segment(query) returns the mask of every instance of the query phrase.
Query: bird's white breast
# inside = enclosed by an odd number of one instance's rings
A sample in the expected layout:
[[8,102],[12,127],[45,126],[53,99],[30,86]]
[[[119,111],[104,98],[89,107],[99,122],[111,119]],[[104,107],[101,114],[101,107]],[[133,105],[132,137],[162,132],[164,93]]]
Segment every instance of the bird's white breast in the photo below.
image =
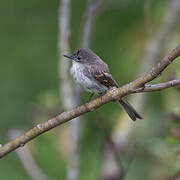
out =
[[86,77],[83,73],[84,68],[82,64],[78,63],[73,61],[73,62],[70,72],[73,77],[77,83],[82,84],[80,85],[86,86],[86,84],[91,83],[89,79],[89,78]]
[[74,61],[73,62],[70,72],[73,77],[77,83],[81,85],[86,89],[91,92],[98,93],[99,93],[103,92],[107,90],[107,87],[104,86],[100,84],[90,75],[88,77],[84,75],[84,67],[85,69],[84,65]]

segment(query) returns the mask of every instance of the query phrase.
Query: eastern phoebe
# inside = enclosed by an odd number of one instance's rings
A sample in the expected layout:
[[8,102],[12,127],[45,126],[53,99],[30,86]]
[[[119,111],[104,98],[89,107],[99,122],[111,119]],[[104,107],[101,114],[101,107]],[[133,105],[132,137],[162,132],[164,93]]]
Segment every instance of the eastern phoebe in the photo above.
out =
[[[71,55],[63,55],[67,58],[71,59],[72,60],[72,64],[71,71],[70,69],[71,74],[77,83],[83,86],[84,88],[92,93],[89,100],[91,99],[94,94],[102,95],[103,94],[110,88],[115,87],[119,87],[117,83],[113,78],[109,71],[107,64],[102,60],[94,53],[89,49],[81,48],[75,52]],[[143,119],[129,103],[123,99],[122,98],[119,102],[124,109],[132,120],[135,122],[136,118]]]

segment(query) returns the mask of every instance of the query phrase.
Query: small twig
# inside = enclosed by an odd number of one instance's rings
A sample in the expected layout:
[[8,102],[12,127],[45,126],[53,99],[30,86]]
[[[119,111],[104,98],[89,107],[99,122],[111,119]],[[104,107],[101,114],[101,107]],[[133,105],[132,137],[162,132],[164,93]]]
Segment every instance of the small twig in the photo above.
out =
[[163,83],[155,84],[152,85],[148,84],[143,87],[140,88],[134,91],[137,92],[135,93],[142,92],[143,89],[143,92],[147,92],[158,91],[168,88],[173,87],[180,85],[180,79],[176,79],[174,80],[168,81]]
[[[176,73],[174,72],[168,77],[168,81],[177,79]],[[179,91],[180,91],[180,85],[175,87],[177,88],[176,89]]]
[[[2,157],[21,146],[22,146],[31,140],[43,133],[59,125],[69,121],[72,119],[88,112],[90,112],[111,101],[118,100],[124,96],[126,96],[130,94],[133,94],[136,89],[143,86],[154,79],[159,75],[157,74],[161,74],[164,69],[179,56],[180,56],[180,45],[173,50],[166,56],[150,71],[146,73],[142,76],[131,82],[119,88],[113,88],[109,90],[108,90],[106,94],[89,102],[89,103],[84,104],[73,109],[62,113],[46,122],[40,124],[30,130],[24,134],[20,136],[6,144],[1,147],[0,148],[0,157]],[[142,91],[140,92],[143,92],[143,88]]]

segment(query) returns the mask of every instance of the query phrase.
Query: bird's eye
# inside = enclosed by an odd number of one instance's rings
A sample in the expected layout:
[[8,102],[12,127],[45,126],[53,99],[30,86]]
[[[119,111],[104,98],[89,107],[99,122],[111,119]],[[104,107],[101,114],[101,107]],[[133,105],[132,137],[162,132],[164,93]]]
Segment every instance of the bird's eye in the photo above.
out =
[[77,56],[77,59],[80,60],[82,58],[79,56]]

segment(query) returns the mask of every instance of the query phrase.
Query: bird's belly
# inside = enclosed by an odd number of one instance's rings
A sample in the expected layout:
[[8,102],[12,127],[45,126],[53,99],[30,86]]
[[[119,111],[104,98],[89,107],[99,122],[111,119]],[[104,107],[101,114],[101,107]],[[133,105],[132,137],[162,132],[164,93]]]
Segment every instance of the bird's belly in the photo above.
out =
[[100,93],[101,93],[105,92],[108,88],[100,84],[92,77],[90,78],[84,75],[83,71],[83,67],[79,64],[77,63],[73,63],[73,66],[71,68],[71,74],[77,83],[81,85],[86,89],[91,92],[99,94]]

